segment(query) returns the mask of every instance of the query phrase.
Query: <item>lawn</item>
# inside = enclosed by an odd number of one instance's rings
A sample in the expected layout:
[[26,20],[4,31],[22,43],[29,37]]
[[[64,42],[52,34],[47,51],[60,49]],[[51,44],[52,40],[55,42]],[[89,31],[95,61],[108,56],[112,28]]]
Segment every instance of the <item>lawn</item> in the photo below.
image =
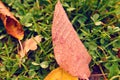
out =
[[[40,43],[38,43],[38,47],[37,49],[33,51],[29,51],[27,55],[21,60],[19,57],[18,52],[19,48],[19,44],[18,40],[8,34],[7,33],[3,25],[3,23],[1,19],[0,22],[0,80],[43,80],[46,76],[48,74],[58,66],[54,57],[53,47],[52,42],[51,31],[53,16],[55,5],[57,1],[58,0],[2,0],[4,3],[15,16],[23,26],[25,33],[24,39],[20,42],[24,42],[27,38],[28,39],[37,35],[40,35],[42,39]],[[78,34],[79,37],[87,49],[92,58],[91,62],[89,66],[91,71],[91,78],[95,77],[100,78],[102,79],[100,80],[105,80],[105,78],[109,80],[120,80],[120,0],[61,0],[61,2],[67,14],[69,19],[74,27],[74,28]]]

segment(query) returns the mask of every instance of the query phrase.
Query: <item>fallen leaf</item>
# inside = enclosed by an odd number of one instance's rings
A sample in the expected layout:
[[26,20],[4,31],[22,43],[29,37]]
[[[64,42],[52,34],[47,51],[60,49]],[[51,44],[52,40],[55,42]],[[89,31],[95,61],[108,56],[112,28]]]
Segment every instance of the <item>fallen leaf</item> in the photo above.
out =
[[19,40],[22,40],[24,36],[24,32],[20,23],[19,22],[7,8],[8,7],[4,7],[6,6],[1,2],[3,1],[0,1],[0,17],[3,22],[4,25],[6,29],[7,33],[11,35]]
[[55,69],[47,75],[47,77],[43,80],[78,80],[78,78],[71,75],[62,69],[62,68],[59,67]]
[[64,69],[64,70],[69,72],[71,75],[76,76],[82,79],[88,79],[88,78],[90,75],[90,71],[88,65],[89,64],[91,60],[91,56],[89,54],[81,41],[78,36],[72,25],[69,20],[60,2],[61,1],[58,1],[55,7],[54,15],[53,19],[52,30],[52,37],[54,49],[54,52],[56,60],[60,67]]
[[23,42],[23,44],[21,44],[23,48],[22,50],[22,47],[20,51],[18,51],[19,56],[22,58],[27,54],[29,50],[36,50],[37,48],[37,42],[38,44],[41,40],[41,38],[38,34],[38,36],[34,37],[31,38],[26,40],[26,41]]

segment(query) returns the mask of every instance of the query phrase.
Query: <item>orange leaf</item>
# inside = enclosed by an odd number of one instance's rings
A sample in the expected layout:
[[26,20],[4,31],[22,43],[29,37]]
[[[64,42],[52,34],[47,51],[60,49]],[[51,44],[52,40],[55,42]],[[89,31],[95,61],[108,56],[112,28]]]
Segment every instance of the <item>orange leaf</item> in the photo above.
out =
[[21,25],[18,20],[14,17],[12,13],[10,13],[10,12],[0,0],[0,17],[3,22],[4,25],[6,29],[7,33],[11,35],[19,40],[22,40],[24,36],[24,32]]
[[90,75],[90,71],[88,65],[89,64],[91,60],[91,56],[89,54],[81,41],[78,36],[72,25],[69,20],[60,2],[61,1],[58,1],[55,7],[53,22],[52,27],[52,37],[54,49],[55,59],[56,57],[57,62],[60,66],[61,67],[66,71],[68,71],[71,75],[75,76],[79,76],[77,77],[84,79],[88,79],[88,78]]
[[43,80],[78,80],[78,78],[71,75],[62,69],[62,68],[59,67],[57,68],[48,74],[46,78]]
[[36,50],[37,48],[37,42],[38,44],[41,40],[41,38],[38,34],[38,36],[31,38],[23,42],[22,47],[23,45],[23,49],[21,49],[18,53],[21,58],[22,58],[27,54],[29,50]]

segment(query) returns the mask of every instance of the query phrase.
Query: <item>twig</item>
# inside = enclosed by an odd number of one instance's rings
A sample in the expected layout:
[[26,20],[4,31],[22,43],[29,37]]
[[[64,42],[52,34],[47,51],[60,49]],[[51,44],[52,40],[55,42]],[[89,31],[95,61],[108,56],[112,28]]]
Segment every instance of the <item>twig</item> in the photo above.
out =
[[91,77],[103,76],[104,75],[104,76],[108,74],[106,72],[105,74],[91,74]]
[[101,66],[99,65],[98,65],[103,75],[104,80],[108,80],[106,77],[104,72]]

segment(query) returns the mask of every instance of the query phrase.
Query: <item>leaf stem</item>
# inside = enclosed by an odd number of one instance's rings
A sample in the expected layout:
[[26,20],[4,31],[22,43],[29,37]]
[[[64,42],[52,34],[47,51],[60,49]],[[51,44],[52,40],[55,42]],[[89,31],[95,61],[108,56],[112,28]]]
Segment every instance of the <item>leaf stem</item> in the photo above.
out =
[[98,65],[103,75],[104,79],[104,80],[108,80],[106,77],[104,72],[101,66],[99,65]]
[[20,49],[22,52],[23,54],[24,52],[23,47],[21,41],[19,39],[18,41],[20,45]]
[[[23,55],[24,53],[24,52],[22,44],[20,40],[18,40],[18,41],[20,45],[20,49],[22,52]],[[19,66],[20,68],[21,66],[22,56],[18,53],[20,57]]]

